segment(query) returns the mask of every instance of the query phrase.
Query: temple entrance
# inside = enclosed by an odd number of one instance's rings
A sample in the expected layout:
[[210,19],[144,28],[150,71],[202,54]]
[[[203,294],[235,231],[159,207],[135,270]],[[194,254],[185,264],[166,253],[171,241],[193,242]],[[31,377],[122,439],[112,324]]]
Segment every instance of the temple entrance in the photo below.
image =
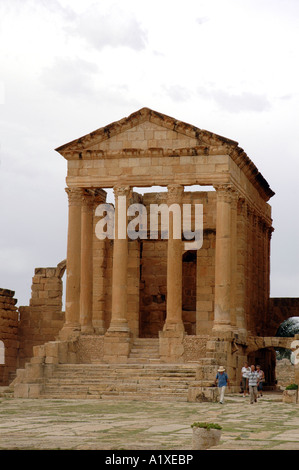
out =
[[140,242],[140,289],[139,332],[140,338],[158,338],[159,333],[163,328],[166,316],[167,272],[167,242],[159,240],[145,240]]

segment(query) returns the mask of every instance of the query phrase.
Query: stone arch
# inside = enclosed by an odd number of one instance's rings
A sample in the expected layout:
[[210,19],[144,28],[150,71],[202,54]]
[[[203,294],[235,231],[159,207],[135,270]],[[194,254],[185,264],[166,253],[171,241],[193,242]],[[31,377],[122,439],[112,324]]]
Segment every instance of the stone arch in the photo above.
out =
[[265,386],[270,387],[275,387],[276,383],[276,355],[275,351],[273,347],[264,347],[266,348],[261,348],[251,352],[248,356],[248,361],[249,365],[253,364],[254,365],[260,365],[265,374]]
[[299,338],[295,337],[256,337],[250,342],[246,351],[247,353],[248,361],[255,365],[260,364],[264,371],[266,376],[266,385],[272,387],[276,386],[276,357],[275,348],[281,348],[290,349],[295,355],[295,359],[299,364]]
[[275,336],[278,329],[281,324],[285,321],[292,317],[299,317],[299,298],[284,298],[269,298],[269,317],[272,320],[268,322],[268,326],[266,332],[265,330],[265,335],[270,336]]

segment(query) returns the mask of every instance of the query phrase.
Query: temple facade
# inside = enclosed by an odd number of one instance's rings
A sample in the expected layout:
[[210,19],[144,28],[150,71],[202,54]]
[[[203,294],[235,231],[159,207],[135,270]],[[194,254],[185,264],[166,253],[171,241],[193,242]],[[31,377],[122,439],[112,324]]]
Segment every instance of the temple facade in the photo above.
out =
[[[245,360],[259,360],[268,374],[269,385],[275,385],[275,358],[274,347],[283,344],[295,350],[294,340],[273,338],[273,306],[270,302],[270,243],[273,230],[269,201],[274,193],[254,164],[237,142],[185,123],[144,107],[128,117],[104,127],[56,149],[67,162],[68,234],[66,263],[66,293],[64,318],[52,340],[46,344],[35,344],[28,368],[19,371],[14,384],[17,396],[40,396],[45,378],[61,363],[82,363],[125,364],[132,363],[132,352],[137,341],[142,339],[153,340],[157,346],[155,358],[148,357],[143,362],[165,364],[192,364],[196,366],[196,380],[189,388],[189,400],[210,396],[216,368],[221,365],[227,369],[233,386],[238,389],[241,368]],[[163,231],[162,208],[167,209],[167,237]],[[158,209],[158,217],[153,230],[152,209]],[[114,203],[108,203],[106,194],[114,193]],[[189,231],[184,230],[185,215],[189,224]],[[198,238],[197,245],[188,234]]]
[[[272,230],[271,208],[268,203],[274,193],[258,170],[237,143],[145,108],[128,117],[56,149],[68,162],[67,187],[69,213],[65,326],[61,334],[68,338],[77,332],[103,334],[106,339],[120,337],[159,336],[162,344],[166,338],[181,337],[189,333],[196,335],[229,332],[261,336],[266,326],[269,297],[270,257],[270,242]],[[106,201],[107,188],[113,189],[115,197],[115,222],[118,220],[118,198],[124,195],[128,204],[141,203],[149,210],[152,204],[203,205],[203,243],[200,249],[185,251],[183,239],[174,239],[170,232],[167,241],[148,237],[132,241],[128,238],[99,240],[96,235],[97,207]],[[167,192],[138,194],[138,187],[164,186]],[[178,359],[174,351],[165,355]],[[114,354],[124,360],[117,347]],[[200,191],[205,186],[211,187],[213,191]]]

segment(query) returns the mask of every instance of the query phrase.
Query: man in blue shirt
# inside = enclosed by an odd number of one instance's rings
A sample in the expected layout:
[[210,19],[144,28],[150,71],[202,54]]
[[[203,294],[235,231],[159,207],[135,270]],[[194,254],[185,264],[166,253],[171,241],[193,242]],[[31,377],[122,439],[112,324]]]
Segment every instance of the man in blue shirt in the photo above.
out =
[[227,374],[224,369],[223,366],[220,366],[217,373],[215,381],[215,386],[218,382],[218,386],[220,394],[220,404],[223,404],[224,400],[224,396],[226,388],[226,386],[229,386],[229,382]]

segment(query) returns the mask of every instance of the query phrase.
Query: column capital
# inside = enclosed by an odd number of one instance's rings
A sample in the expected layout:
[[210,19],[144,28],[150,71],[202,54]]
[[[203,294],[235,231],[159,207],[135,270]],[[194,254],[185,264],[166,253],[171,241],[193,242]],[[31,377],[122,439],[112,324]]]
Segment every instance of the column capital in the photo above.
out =
[[132,188],[130,186],[126,185],[117,185],[113,187],[114,197],[123,196],[130,197],[132,192]]
[[217,194],[217,198],[227,202],[237,201],[240,195],[238,190],[237,190],[233,184],[229,183],[225,183],[221,184],[218,184],[214,185],[214,189],[215,189]]
[[176,203],[180,204],[182,202],[182,198],[184,191],[184,186],[179,184],[171,184],[167,186],[168,191],[167,195],[167,199],[168,203]]
[[233,185],[230,183],[218,183],[220,184],[215,184],[213,185],[214,189],[218,192],[225,192],[229,191],[233,189]]
[[65,190],[68,196],[68,199],[69,205],[75,205],[80,206],[82,202],[82,194],[83,196],[82,188],[76,188],[78,187],[72,188],[67,187]]

